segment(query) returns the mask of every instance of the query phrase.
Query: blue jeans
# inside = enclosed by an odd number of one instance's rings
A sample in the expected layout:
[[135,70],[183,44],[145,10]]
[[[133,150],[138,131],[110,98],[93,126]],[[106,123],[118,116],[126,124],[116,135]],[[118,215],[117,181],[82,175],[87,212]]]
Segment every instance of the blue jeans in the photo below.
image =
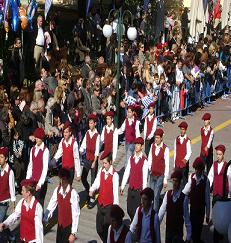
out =
[[[1,223],[5,220],[7,211],[9,206],[9,203],[5,203],[7,204],[3,206],[4,205],[0,205],[0,223]],[[0,241],[1,243],[5,243],[7,238],[6,232],[2,231],[4,232],[0,232]]]
[[124,163],[126,169],[126,167],[127,163],[130,156],[133,155],[135,148],[135,144],[129,144],[125,143],[125,165]]
[[156,176],[150,175],[150,187],[154,192],[154,207],[153,207],[156,212],[160,211],[159,210],[160,195],[163,187],[164,175],[160,176]]

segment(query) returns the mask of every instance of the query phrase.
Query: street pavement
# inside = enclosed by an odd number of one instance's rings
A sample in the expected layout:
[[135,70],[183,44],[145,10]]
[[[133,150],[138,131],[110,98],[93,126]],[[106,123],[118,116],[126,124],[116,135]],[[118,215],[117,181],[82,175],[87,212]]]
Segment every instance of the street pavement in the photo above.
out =
[[[219,144],[224,144],[227,150],[225,156],[228,162],[231,158],[231,149],[230,145],[231,139],[231,104],[230,100],[224,100],[218,99],[216,103],[207,107],[200,111],[193,113],[193,116],[187,116],[186,120],[189,125],[187,134],[192,140],[192,155],[190,161],[190,170],[192,173],[192,162],[198,155],[199,157],[200,149],[200,129],[203,124],[201,117],[206,112],[210,112],[212,115],[211,125],[215,130],[214,147]],[[80,217],[77,242],[85,243],[88,242],[101,242],[101,241],[97,234],[95,224],[96,220],[97,205],[94,208],[90,210],[86,207],[82,207]],[[164,124],[164,141],[169,147],[171,151],[173,150],[174,140],[179,133],[178,124],[183,120],[179,120],[174,124],[168,123]],[[124,146],[120,146],[119,149],[117,159],[115,163],[115,169],[120,172],[123,167],[125,158]],[[48,185],[48,189],[45,201],[45,206],[47,206],[55,187],[58,185],[58,178],[53,176],[52,181],[54,183]],[[212,243],[212,227],[210,227],[205,224],[203,231],[203,239],[205,243]],[[56,236],[56,225],[48,232],[47,232],[44,238],[44,243],[51,243],[55,242]],[[81,182],[74,181],[73,186],[79,194],[82,202],[86,195]],[[126,213],[126,202],[126,187],[125,190],[125,194],[120,197],[120,204]],[[164,242],[165,236],[165,221],[163,221],[161,227],[161,234],[162,242]],[[173,165],[173,153],[171,152],[170,167],[170,172],[172,171]],[[171,183],[169,180],[168,185],[168,189],[171,188]],[[125,219],[129,221],[128,215],[126,214]],[[227,243],[227,240],[222,241]]]

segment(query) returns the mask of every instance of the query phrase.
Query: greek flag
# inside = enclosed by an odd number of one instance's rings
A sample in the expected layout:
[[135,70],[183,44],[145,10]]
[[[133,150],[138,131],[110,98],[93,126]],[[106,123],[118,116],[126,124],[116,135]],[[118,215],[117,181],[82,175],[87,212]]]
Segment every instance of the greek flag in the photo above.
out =
[[137,100],[133,97],[131,96],[127,96],[125,99],[126,104],[129,106],[130,105],[134,105],[135,104]]
[[141,100],[141,101],[144,107],[142,118],[143,119],[147,116],[149,111],[148,108],[149,104],[153,102],[154,102],[153,97],[151,96],[148,95],[144,96]]
[[47,15],[51,6],[52,2],[52,0],[46,0],[45,3],[45,9],[44,14],[46,20],[47,16]]

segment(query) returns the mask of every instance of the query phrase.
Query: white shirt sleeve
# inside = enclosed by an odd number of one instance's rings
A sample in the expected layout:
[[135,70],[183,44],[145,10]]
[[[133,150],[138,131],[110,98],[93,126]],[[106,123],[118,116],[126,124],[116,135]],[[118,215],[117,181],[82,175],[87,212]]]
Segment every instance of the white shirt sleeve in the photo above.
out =
[[79,196],[77,192],[75,191],[77,190],[72,189],[71,194],[71,199],[70,199],[72,215],[72,224],[71,233],[76,234],[78,229],[79,219],[80,213],[79,200]]
[[209,141],[208,139],[207,147],[210,148],[214,137],[214,131],[213,128],[210,134]]
[[184,194],[188,196],[191,191],[191,182],[192,184],[191,177],[191,173],[188,178],[188,182],[187,183],[182,191]]
[[120,135],[124,133],[125,129],[125,124],[126,118],[123,123],[119,129],[118,130],[118,135]]
[[152,168],[152,150],[153,144],[151,144],[151,145],[148,156],[148,166],[150,172]]
[[9,175],[9,183],[10,199],[13,203],[14,202],[16,201],[15,190],[15,180],[14,173],[11,169]]
[[76,176],[79,177],[81,176],[81,168],[80,164],[79,151],[77,142],[75,140],[73,147],[74,162],[75,166]]
[[114,199],[113,204],[115,204],[119,205],[119,176],[117,172],[116,171],[113,175],[113,197]]
[[51,218],[55,209],[56,209],[58,201],[57,203],[57,195],[58,187],[56,187],[54,191],[47,207],[47,209],[49,212],[48,218]]
[[155,118],[153,123],[152,130],[149,136],[150,139],[153,137],[157,127],[157,118]]
[[63,139],[62,139],[59,144],[58,149],[56,152],[55,156],[54,157],[54,158],[56,161],[61,158],[63,154],[63,150],[62,145]]
[[100,135],[98,134],[96,141],[96,146],[95,153],[95,157],[98,157],[99,156],[100,142]]
[[187,150],[185,158],[186,161],[189,161],[190,158],[192,153],[191,146],[191,142],[192,141],[188,140],[186,146],[186,150]]
[[189,196],[185,195],[184,204],[184,220],[187,234],[186,238],[187,240],[191,240],[191,232],[192,234],[191,224],[189,212],[188,203],[188,197]]
[[164,156],[165,162],[165,166],[164,179],[164,183],[167,184],[167,182],[169,175],[169,148],[167,147],[166,146]]
[[90,188],[89,191],[94,192],[99,189],[100,185],[100,179],[101,175],[102,167],[101,167],[98,172],[94,182]]
[[145,159],[142,170],[143,176],[143,188],[144,190],[147,186],[148,182],[148,161]]
[[113,136],[113,149],[112,160],[115,161],[117,155],[118,147],[118,132],[117,127],[114,131]]
[[43,226],[42,222],[43,214],[43,210],[42,206],[38,203],[37,202],[35,213],[35,228],[36,242],[41,243],[43,243]]
[[210,188],[212,186],[214,178],[214,166],[212,165],[209,172],[208,177],[210,184]]
[[100,138],[101,142],[104,143],[104,138],[105,128],[106,130],[105,126],[104,126],[101,133]]
[[41,188],[41,187],[44,183],[45,182],[48,170],[49,158],[49,151],[47,147],[44,151],[43,156],[43,169],[39,180],[37,185]]
[[176,140],[175,138],[174,145],[174,157],[173,164],[173,168],[175,168],[175,164],[176,154]]
[[121,185],[121,190],[124,190],[125,186],[127,183],[128,179],[130,175],[131,164],[130,163],[130,157],[129,157],[125,171],[123,177]]
[[133,233],[135,233],[137,224],[138,222],[138,214],[139,206],[136,210],[134,217],[130,226],[130,231]]
[[85,149],[86,151],[86,133],[84,137],[84,138],[81,144],[79,152],[80,151],[82,154]]
[[111,228],[111,224],[108,229],[107,239],[107,243],[111,243],[110,238]]
[[29,163],[27,169],[26,179],[30,179],[32,176],[32,149],[30,150],[30,154]]
[[136,138],[141,137],[139,125],[140,125],[140,121],[137,120],[136,122],[135,129],[136,134]]
[[146,117],[144,123],[144,139],[147,139],[146,135],[147,133],[147,121],[148,117]]
[[162,221],[166,211],[167,207],[167,193],[169,192],[166,192],[164,197],[163,200],[161,207],[160,207],[158,215],[159,217],[160,225]]

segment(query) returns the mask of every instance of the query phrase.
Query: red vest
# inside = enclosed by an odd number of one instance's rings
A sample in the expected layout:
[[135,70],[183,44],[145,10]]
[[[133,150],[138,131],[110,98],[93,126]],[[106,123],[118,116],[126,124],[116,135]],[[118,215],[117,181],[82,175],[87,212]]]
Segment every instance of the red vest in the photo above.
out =
[[128,227],[125,225],[124,225],[120,235],[118,239],[117,240],[116,242],[114,239],[114,232],[112,228],[110,230],[110,243],[124,243],[126,239],[127,234],[129,231]]
[[72,143],[70,145],[66,145],[63,138],[62,145],[63,152],[62,159],[62,168],[70,169],[74,168],[74,155],[73,148],[75,141],[74,137],[72,137]]
[[180,136],[178,136],[176,140],[176,152],[175,150],[176,155],[175,160],[175,167],[178,168],[184,168],[186,166],[183,162],[182,160],[185,158],[187,151],[187,144],[188,140],[190,140],[187,136],[185,140],[184,138],[182,145],[180,142]]
[[93,162],[95,158],[96,143],[98,135],[98,132],[95,132],[95,133],[91,139],[89,131],[87,131],[86,136],[86,159],[89,161]]
[[[136,227],[136,231],[137,239],[140,240],[142,229],[142,221],[143,215],[142,210],[142,206],[140,206],[138,210],[138,221]],[[152,243],[155,243],[155,239],[154,224],[155,212],[153,208],[151,212],[150,223],[150,233],[152,241]]]
[[40,178],[42,173],[43,167],[43,155],[46,148],[45,144],[43,150],[39,149],[39,151],[36,157],[35,154],[35,145],[32,149],[32,179],[36,181],[39,181]]
[[172,190],[169,190],[167,193],[167,206],[166,225],[166,234],[171,232],[178,233],[176,234],[183,237],[183,231],[184,217],[183,219],[184,211],[184,200],[185,196],[181,191],[181,195],[180,196],[174,204],[172,196]]
[[65,228],[72,224],[72,213],[70,200],[71,198],[71,193],[72,189],[70,186],[70,189],[68,193],[66,194],[65,199],[59,192],[61,186],[59,186],[57,191],[58,209],[58,225],[63,227],[64,228]]
[[199,184],[196,184],[196,179],[195,179],[192,177],[196,174],[194,172],[191,176],[191,182],[192,180],[191,186],[190,197],[190,201],[191,209],[194,211],[204,212],[205,208],[205,196],[206,184],[207,178],[204,174],[204,179],[201,179]]
[[201,156],[203,156],[207,157],[208,155],[208,151],[206,152],[204,148],[207,146],[211,132],[212,132],[212,129],[210,125],[210,128],[208,132],[207,131],[207,135],[205,135],[204,127],[201,128],[201,141],[202,139],[201,148]]
[[151,132],[153,127],[154,121],[156,117],[153,115],[153,116],[150,121],[148,117],[146,117],[147,127],[147,129],[145,138],[149,138],[147,137],[149,136]]
[[[223,195],[223,177],[225,168],[227,164],[227,163],[228,162],[224,161],[222,168],[220,172],[220,174],[218,174],[218,163],[216,160],[213,165],[214,165],[214,171],[213,188],[213,194],[214,196],[218,195],[222,197]],[[229,190],[228,177],[226,180],[226,194],[228,194]]]
[[104,151],[103,151],[101,156],[104,157],[104,155],[108,155],[108,154],[112,153],[113,147],[113,141],[114,129],[109,131],[111,132],[108,133],[105,125],[104,134]]
[[159,152],[157,156],[155,155],[156,147],[154,143],[153,142],[152,149],[152,175],[155,176],[159,176],[164,175],[165,167],[165,160],[164,156],[165,150],[167,146],[164,144],[163,143],[163,147],[161,147]]
[[136,138],[136,129],[135,131],[136,121],[137,121],[135,117],[134,120],[131,125],[129,125],[128,118],[126,118],[125,123],[125,142],[128,144],[133,144]]
[[[101,205],[105,207],[111,205],[113,205],[114,200],[113,191],[113,174],[112,176],[109,172],[106,180],[105,178],[105,174],[102,169],[101,171],[100,180],[99,196],[98,199],[99,205]],[[113,173],[114,175],[115,171],[113,168]]]
[[139,160],[137,164],[135,162],[135,158],[133,154],[130,158],[130,166],[131,164],[130,173],[129,186],[131,189],[138,190],[142,190],[143,186],[143,165],[146,158],[144,155]]
[[10,198],[9,180],[9,175],[11,170],[9,166],[8,168],[8,172],[4,171],[4,175],[2,177],[0,172],[0,186],[1,184],[0,189],[0,202],[6,200]]
[[36,199],[35,198],[32,209],[28,208],[30,209],[27,211],[25,206],[24,205],[24,199],[22,202],[21,211],[20,230],[20,239],[23,241],[28,242],[34,240],[36,240],[35,227],[35,212],[37,203],[38,203]]

